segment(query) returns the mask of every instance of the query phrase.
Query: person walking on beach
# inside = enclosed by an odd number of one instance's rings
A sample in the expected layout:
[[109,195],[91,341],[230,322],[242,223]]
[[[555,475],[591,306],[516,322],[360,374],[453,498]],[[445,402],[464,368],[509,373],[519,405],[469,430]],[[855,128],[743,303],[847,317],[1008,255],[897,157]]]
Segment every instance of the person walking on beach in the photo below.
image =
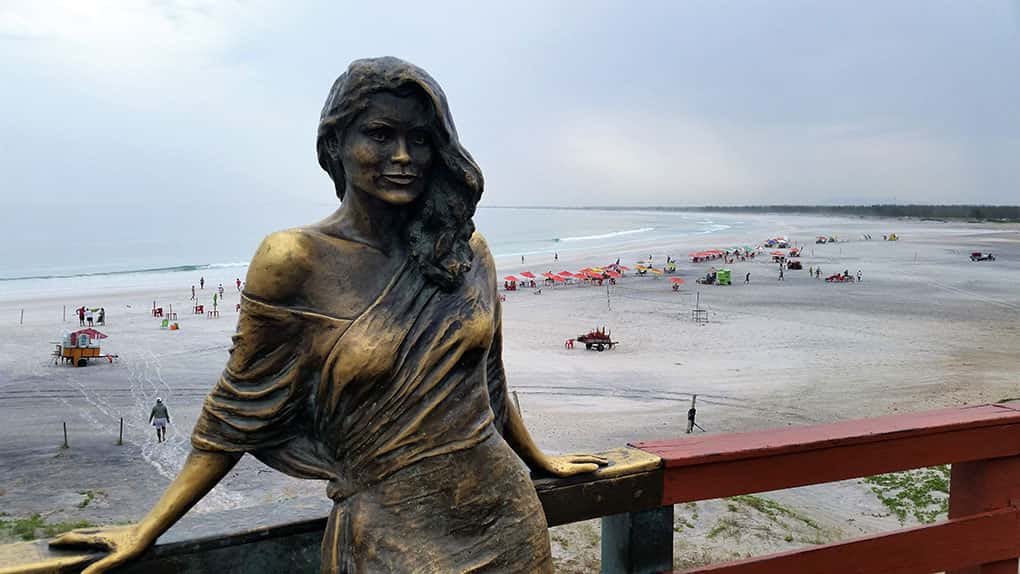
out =
[[820,267],[816,268],[815,267],[815,272],[816,280],[819,279],[820,279],[820,273],[821,275],[820,268]]
[[89,328],[94,326],[93,321],[94,321],[94,317],[92,309],[87,309],[86,312],[86,320],[88,324]]
[[77,313],[79,317],[80,326],[84,327],[85,325],[85,307],[83,306],[77,309]]
[[166,407],[163,403],[161,398],[157,397],[155,404],[150,412],[149,423],[156,428],[158,442],[165,442],[166,425],[171,421]]
[[236,278],[235,282],[238,293],[239,292],[241,291],[241,285],[242,283],[239,277],[237,278]]
[[861,282],[862,278],[862,273],[860,269],[857,272],[857,282]]
[[558,261],[558,252],[554,252],[554,261]]
[[221,282],[218,287],[218,292],[221,300],[223,298],[224,292],[224,288]]
[[217,309],[218,298],[218,294],[214,292],[212,299],[213,303],[213,310],[216,311]]
[[745,284],[749,284],[750,273],[748,271],[745,275]]
[[196,298],[195,287],[193,284],[191,287],[191,300],[195,300]]
[[779,272],[778,280],[780,281],[784,281],[784,269],[782,265],[780,265]]
[[523,254],[521,257],[521,262],[523,265],[525,261],[525,257]]
[[204,291],[204,277],[200,277],[200,289],[203,289]]
[[105,308],[99,308],[97,324],[100,325],[105,326]]

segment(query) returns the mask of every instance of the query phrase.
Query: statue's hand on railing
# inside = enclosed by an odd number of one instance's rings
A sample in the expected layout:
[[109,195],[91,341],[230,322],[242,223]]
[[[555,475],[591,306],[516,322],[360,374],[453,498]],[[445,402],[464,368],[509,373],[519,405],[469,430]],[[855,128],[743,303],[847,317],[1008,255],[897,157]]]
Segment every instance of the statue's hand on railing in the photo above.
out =
[[111,551],[108,555],[86,568],[81,574],[99,574],[107,572],[140,556],[152,545],[153,541],[143,537],[137,524],[128,527],[105,529],[84,529],[68,532],[50,541],[50,546],[60,548],[101,548]]
[[567,477],[579,474],[597,471],[599,467],[607,465],[609,463],[608,459],[599,456],[586,454],[568,454],[555,456],[545,455],[538,463],[539,468],[548,473],[558,477]]

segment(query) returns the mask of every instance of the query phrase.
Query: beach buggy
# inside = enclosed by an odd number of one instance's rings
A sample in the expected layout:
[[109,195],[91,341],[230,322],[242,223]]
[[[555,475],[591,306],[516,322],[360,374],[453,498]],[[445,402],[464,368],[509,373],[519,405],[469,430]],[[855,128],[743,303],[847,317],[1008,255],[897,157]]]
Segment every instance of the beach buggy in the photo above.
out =
[[577,342],[585,344],[585,348],[589,350],[595,350],[600,352],[606,349],[612,349],[619,342],[611,340],[611,334],[604,328],[593,330],[576,338]]

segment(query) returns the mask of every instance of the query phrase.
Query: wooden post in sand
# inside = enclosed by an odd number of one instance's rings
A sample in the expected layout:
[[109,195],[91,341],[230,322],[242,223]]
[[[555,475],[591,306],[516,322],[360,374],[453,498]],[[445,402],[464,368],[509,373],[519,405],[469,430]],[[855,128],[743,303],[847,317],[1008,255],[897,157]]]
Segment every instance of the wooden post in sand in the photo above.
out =
[[64,439],[63,448],[65,449],[69,448],[67,433],[67,429],[66,422],[67,421],[63,422],[63,429]]

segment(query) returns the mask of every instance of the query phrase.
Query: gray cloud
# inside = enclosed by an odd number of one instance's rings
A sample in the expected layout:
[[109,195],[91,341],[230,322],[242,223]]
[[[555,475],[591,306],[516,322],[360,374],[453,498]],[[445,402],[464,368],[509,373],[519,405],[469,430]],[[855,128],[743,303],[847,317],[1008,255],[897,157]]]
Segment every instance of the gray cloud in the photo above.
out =
[[331,185],[315,164],[313,140],[319,107],[332,80],[355,58],[388,54],[406,58],[428,69],[446,89],[463,140],[482,165],[488,186],[485,204],[610,204],[801,203],[915,201],[1016,203],[1020,170],[1020,76],[1015,72],[1020,49],[1018,0],[959,3],[903,2],[641,2],[387,3],[170,1],[133,2],[69,0],[7,2],[0,6],[0,63],[5,71],[0,118],[0,194],[7,203],[40,207],[69,201],[146,205],[163,201],[249,206],[331,203]]

